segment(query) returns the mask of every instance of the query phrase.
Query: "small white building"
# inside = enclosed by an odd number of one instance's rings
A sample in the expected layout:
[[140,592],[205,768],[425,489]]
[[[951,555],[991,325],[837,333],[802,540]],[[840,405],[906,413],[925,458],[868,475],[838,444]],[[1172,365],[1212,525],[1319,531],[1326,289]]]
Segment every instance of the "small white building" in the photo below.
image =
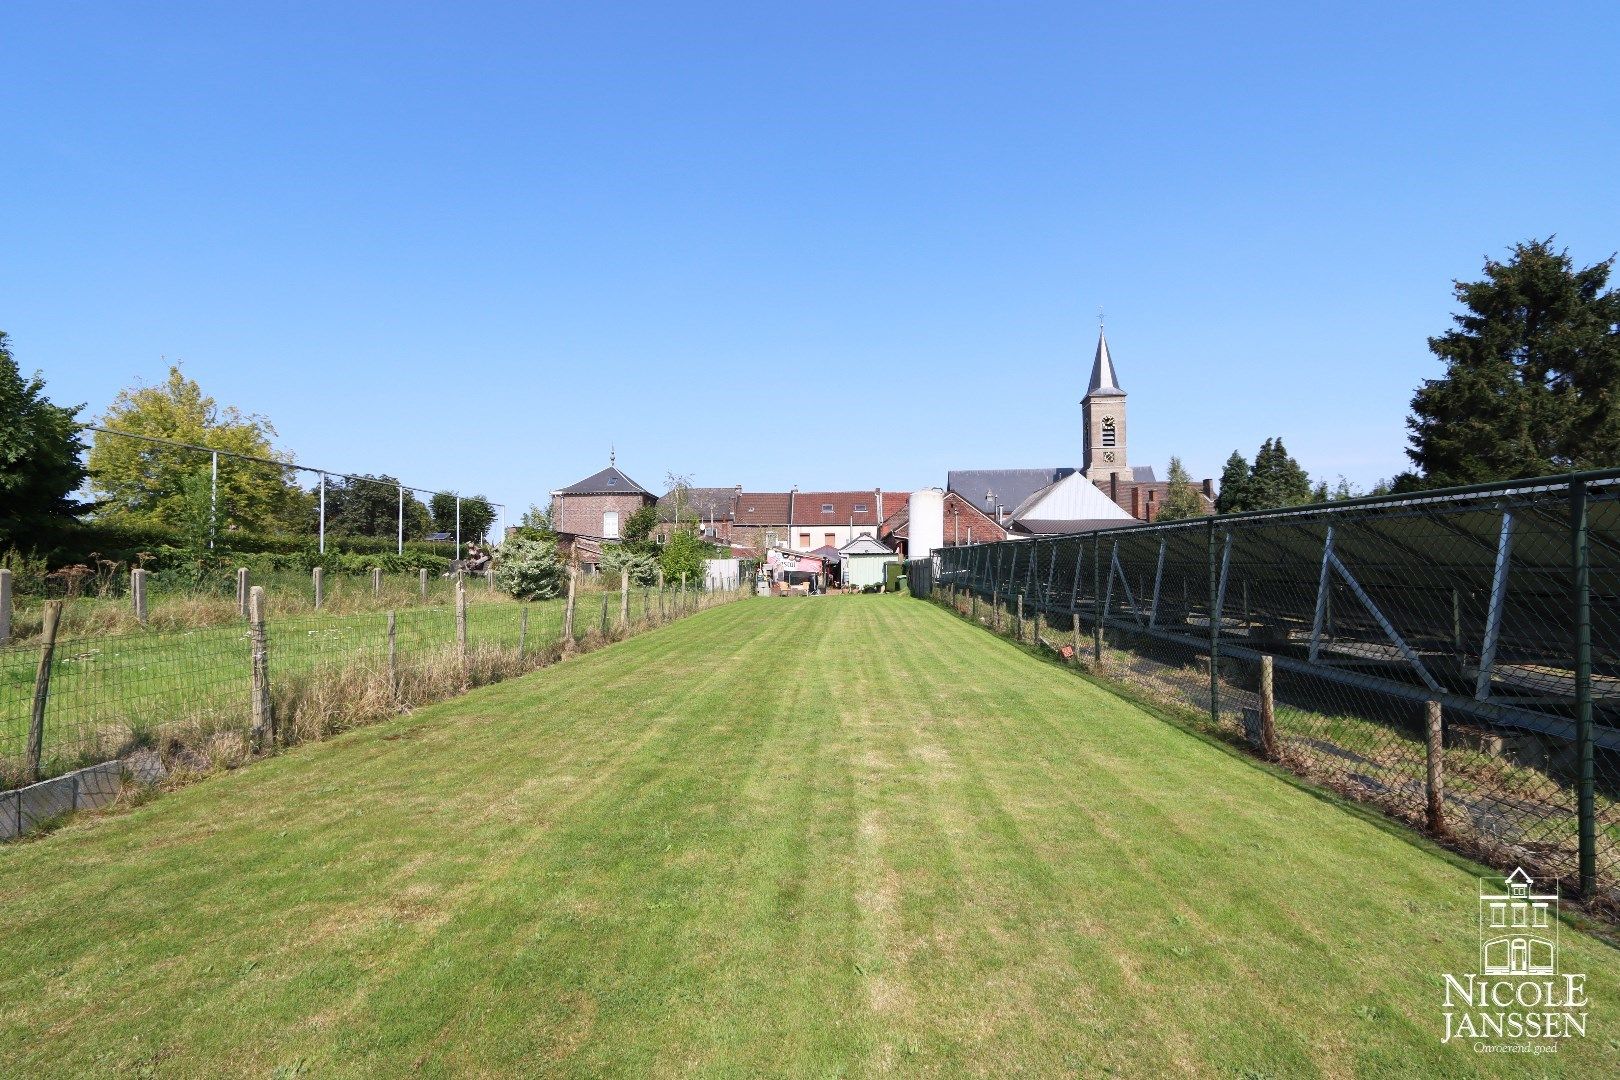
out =
[[843,583],[848,588],[864,588],[874,585],[881,585],[884,581],[886,564],[900,562],[899,556],[888,547],[870,535],[860,535],[838,549],[843,562]]

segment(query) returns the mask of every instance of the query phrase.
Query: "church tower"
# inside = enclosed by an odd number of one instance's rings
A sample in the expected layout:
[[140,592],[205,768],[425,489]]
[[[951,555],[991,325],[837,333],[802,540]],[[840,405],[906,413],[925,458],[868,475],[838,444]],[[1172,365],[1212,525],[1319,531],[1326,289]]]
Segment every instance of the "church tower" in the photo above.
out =
[[1132,479],[1127,460],[1126,393],[1118,384],[1104,332],[1100,326],[1098,343],[1088,389],[1082,404],[1084,428],[1084,451],[1082,472],[1089,479],[1107,481],[1111,473],[1118,473],[1123,480]]

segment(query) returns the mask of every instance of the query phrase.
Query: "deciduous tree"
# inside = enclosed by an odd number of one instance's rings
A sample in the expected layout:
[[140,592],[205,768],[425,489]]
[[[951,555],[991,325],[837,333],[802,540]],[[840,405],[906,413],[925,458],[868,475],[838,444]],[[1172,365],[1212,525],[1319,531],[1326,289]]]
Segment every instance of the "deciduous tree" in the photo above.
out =
[[114,520],[178,528],[183,523],[186,479],[210,468],[210,449],[270,460],[271,464],[260,464],[222,455],[219,461],[217,531],[270,532],[306,502],[284,465],[292,463],[292,455],[275,449],[271,441],[276,433],[268,418],[220,406],[175,364],[163,384],[130,388],[120,392],[100,424],[113,431],[205,447],[199,451],[97,432],[89,456],[89,474],[100,513]]
[[[396,536],[399,528],[400,506],[399,482],[393,476],[368,474],[351,479],[328,478],[326,499],[328,531],[338,535],[381,537]],[[426,507],[408,489],[404,494],[404,534],[406,539],[418,539],[426,533],[429,517]]]

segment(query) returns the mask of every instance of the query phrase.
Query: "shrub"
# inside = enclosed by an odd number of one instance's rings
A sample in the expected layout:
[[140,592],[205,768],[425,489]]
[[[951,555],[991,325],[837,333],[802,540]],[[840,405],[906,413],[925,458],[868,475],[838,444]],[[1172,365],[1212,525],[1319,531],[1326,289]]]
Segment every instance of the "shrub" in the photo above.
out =
[[600,570],[605,575],[616,579],[623,570],[629,570],[631,585],[648,586],[657,584],[660,561],[652,554],[634,550],[626,545],[615,545],[604,548],[599,564]]
[[713,557],[714,548],[689,529],[676,529],[664,546],[660,560],[667,584],[679,584],[684,574],[687,588],[702,589],[706,574],[706,560]]
[[496,550],[495,581],[498,588],[517,599],[532,600],[556,597],[563,591],[566,571],[553,540],[513,536]]

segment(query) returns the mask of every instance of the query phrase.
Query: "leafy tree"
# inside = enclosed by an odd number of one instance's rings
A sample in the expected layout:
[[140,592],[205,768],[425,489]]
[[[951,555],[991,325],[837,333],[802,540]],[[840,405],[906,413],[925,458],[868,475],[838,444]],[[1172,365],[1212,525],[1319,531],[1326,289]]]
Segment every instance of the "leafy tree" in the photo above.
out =
[[665,508],[662,512],[664,520],[678,523],[695,522],[699,519],[693,508],[691,493],[694,478],[690,475],[668,471],[666,475],[666,483],[669,489],[661,503]]
[[437,492],[432,495],[428,503],[433,531],[454,535],[457,528],[457,497],[451,493]]
[[[163,384],[123,389],[102,419],[101,426],[114,431],[178,442],[291,464],[292,456],[276,450],[270,442],[276,431],[267,418],[228,407],[222,408],[175,364]],[[89,471],[99,513],[120,524],[180,527],[187,479],[210,465],[207,453],[97,432],[89,456]],[[278,464],[266,465],[220,456],[217,521],[219,531],[267,532],[285,521],[306,502],[292,481],[290,470]]]
[[181,556],[188,569],[200,575],[211,561],[210,543],[217,539],[217,522],[213,504],[213,492],[210,470],[198,469],[181,478],[181,489],[174,510],[174,521],[181,538]]
[[713,557],[712,546],[700,538],[694,530],[687,528],[678,528],[671,535],[663,547],[659,562],[665,574],[666,583],[679,584],[684,573],[688,588],[700,588],[705,580],[706,560]]
[[[481,495],[460,497],[460,532],[464,541],[481,541],[485,539],[496,517],[494,507],[487,498]],[[454,535],[457,530],[457,492],[433,494],[431,501],[431,513],[434,530]]]
[[[399,481],[392,476],[367,474],[351,479],[328,478],[326,497],[326,517],[328,532],[340,535],[379,537],[396,537],[399,527],[400,505]],[[429,517],[424,504],[408,490],[404,494],[404,530],[406,539],[418,539],[426,533]]]
[[532,503],[522,516],[519,523],[519,529],[530,533],[543,534],[549,534],[554,532],[554,519],[553,508],[549,506],[544,508]]
[[647,544],[652,531],[658,525],[659,513],[657,504],[649,504],[640,508],[628,517],[621,529],[621,537],[625,545],[634,547]]
[[565,587],[567,570],[553,539],[518,535],[507,539],[497,548],[494,572],[496,586],[513,597],[525,600],[547,599],[560,595]]
[[84,449],[76,416],[82,407],[54,406],[44,395],[44,381],[38,373],[25,381],[8,347],[8,336],[0,331],[0,547],[17,546],[32,547],[49,532],[72,522],[81,508],[71,497],[87,477],[79,458]]
[[1508,262],[1486,259],[1482,281],[1454,282],[1456,296],[1463,306],[1453,329],[1429,340],[1429,348],[1447,367],[1441,379],[1426,380],[1413,397],[1408,454],[1428,487],[1472,483],[1620,464],[1620,293],[1605,289],[1615,257],[1578,270],[1565,250],[1555,251],[1550,238],[1515,244]]
[[1204,516],[1208,514],[1203,501],[1189,474],[1178,457],[1171,457],[1169,464],[1168,488],[1165,500],[1156,516],[1156,520],[1169,521]]
[[1250,465],[1246,458],[1235,449],[1228,459],[1222,473],[1216,505],[1218,513],[1233,513],[1252,509],[1249,488]]

